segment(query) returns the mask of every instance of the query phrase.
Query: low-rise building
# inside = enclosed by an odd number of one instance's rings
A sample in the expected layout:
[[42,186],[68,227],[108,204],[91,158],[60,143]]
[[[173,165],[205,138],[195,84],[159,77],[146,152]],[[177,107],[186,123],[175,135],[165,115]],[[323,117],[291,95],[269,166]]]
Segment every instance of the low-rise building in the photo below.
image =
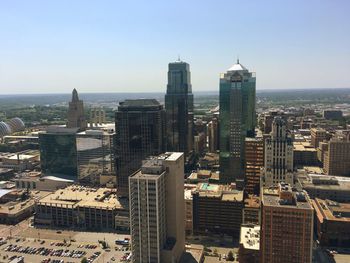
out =
[[340,203],[333,201],[316,198],[312,202],[313,206],[315,210],[315,221],[318,239],[321,246],[336,247],[343,247],[350,248],[350,204]]
[[33,214],[34,210],[35,201],[40,199],[51,193],[42,191],[33,191],[10,189],[0,189],[0,224],[16,224],[29,217]]
[[236,190],[232,186],[203,183],[199,184],[195,192],[193,192],[193,227],[195,233],[204,233],[209,232],[226,234],[238,237],[240,230],[240,226],[242,222],[242,213],[244,205],[243,198],[243,191]]
[[238,259],[240,263],[259,263],[260,241],[260,226],[258,225],[242,225],[241,230],[240,239],[239,250],[239,254]]
[[16,175],[16,177],[12,180],[15,182],[17,190],[18,189],[27,189],[45,191],[54,191],[58,189],[64,188],[74,183],[74,181],[72,180],[62,178],[53,176],[42,176],[41,172],[32,171],[30,172],[24,172],[20,174]]
[[128,217],[128,203],[126,199],[117,199],[116,189],[102,188],[91,188],[75,185],[71,185],[64,189],[60,189],[42,199],[37,201],[35,205],[35,209],[36,213],[34,218],[35,224],[44,225],[51,227],[71,227],[98,230],[98,229],[113,230],[125,225],[116,225],[116,216],[126,218]]
[[350,202],[350,178],[346,177],[331,176],[319,174],[298,173],[297,178],[298,183],[308,194],[312,199],[317,198],[324,199],[328,199],[339,202]]

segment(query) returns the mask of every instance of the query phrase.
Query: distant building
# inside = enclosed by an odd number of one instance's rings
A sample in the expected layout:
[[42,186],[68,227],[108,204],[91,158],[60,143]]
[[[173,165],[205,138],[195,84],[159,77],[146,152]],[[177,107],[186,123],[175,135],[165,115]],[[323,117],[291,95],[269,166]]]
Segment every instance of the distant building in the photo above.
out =
[[114,146],[115,142],[115,133],[110,133],[99,130],[86,130],[86,131],[78,133],[76,137],[77,151],[77,157],[78,173],[79,181],[96,185],[100,184],[100,178],[103,176],[108,176],[113,183],[116,183],[116,177],[114,152],[115,148]]
[[346,176],[350,176],[350,138],[342,137],[338,136],[340,137],[335,137],[331,139],[328,143],[328,150],[324,154],[324,168],[325,172],[329,175]]
[[[40,200],[35,205],[35,215],[34,220],[35,224],[51,227],[69,227],[94,230],[112,230],[120,228],[129,228],[128,215],[128,203],[123,199],[118,199],[116,193],[116,189],[104,188],[90,188],[76,185],[72,185],[62,189],[60,189]],[[124,217],[126,222],[125,224],[122,224],[116,219]]]
[[323,117],[328,120],[338,120],[342,118],[343,116],[343,112],[340,110],[324,110],[323,113]]
[[303,192],[299,192],[293,191],[290,185],[281,183],[277,186],[273,187],[266,187],[262,188],[262,205],[261,228],[261,237],[260,250],[262,263],[279,262],[289,263],[302,262],[312,262],[313,225],[313,209],[307,195]]
[[73,89],[71,102],[69,102],[67,128],[78,128],[79,130],[83,130],[85,129],[87,125],[84,114],[84,110],[83,101],[79,100],[78,93],[76,89]]
[[116,153],[117,183],[118,191],[126,193],[128,192],[128,177],[139,169],[143,160],[150,156],[158,155],[164,152],[165,148],[165,112],[162,105],[155,99],[140,99],[136,100],[126,100],[120,103],[115,114],[116,130]]
[[220,128],[220,183],[227,183],[236,182],[239,187],[243,186],[244,182],[244,167],[245,161],[244,151],[245,137],[254,137],[256,120],[255,106],[256,80],[255,73],[252,73],[238,62],[228,69],[226,73],[221,74],[220,79]]
[[90,112],[90,127],[92,127],[106,123],[106,116],[105,111],[101,108],[92,108]]
[[193,198],[192,193],[197,187],[197,185],[195,184],[185,184],[184,197],[185,195],[185,227],[186,235],[192,235],[193,233]]
[[25,130],[25,125],[23,121],[20,118],[16,117],[11,119],[7,122],[0,121],[0,137],[1,138],[7,135]]
[[239,253],[238,257],[240,263],[259,263],[260,235],[260,226],[256,225],[242,225],[241,229],[239,249]]
[[179,262],[182,255],[185,249],[185,219],[184,180],[184,153],[166,153],[145,161],[140,170],[129,178],[130,221],[132,252],[132,259],[134,263],[143,262],[151,262],[166,263]]
[[30,170],[34,168],[39,165],[40,161],[39,160],[39,151],[35,150],[29,150],[27,151],[19,152],[6,155],[1,157],[0,168],[3,168],[12,169],[17,172],[21,172],[26,170]]
[[165,97],[166,123],[167,151],[182,152],[186,154],[193,149],[193,131],[194,127],[193,120],[193,98],[191,82],[190,67],[188,63],[179,60],[169,64],[168,73],[168,80],[167,89]]
[[298,171],[297,177],[298,183],[308,194],[312,199],[318,198],[323,199],[328,199],[339,202],[350,202],[350,178],[346,177],[331,176],[325,175],[313,174],[299,173]]
[[315,148],[317,148],[318,147],[320,142],[322,142],[327,139],[327,135],[326,130],[319,128],[313,128],[309,131],[311,131],[311,145]]
[[235,189],[228,185],[222,185],[203,183],[198,185],[197,190],[193,192],[193,227],[195,233],[205,233],[210,232],[230,235],[235,237],[239,237],[240,227],[242,220],[242,213],[244,205],[243,198],[243,192]]
[[264,142],[263,138],[246,138],[245,141],[245,189],[247,193],[252,194],[257,194],[259,193],[261,174],[261,170],[264,165]]
[[315,212],[316,228],[317,236],[321,246],[328,247],[339,247],[350,248],[350,204],[340,203],[334,201],[315,198],[312,202]]
[[293,158],[293,145],[291,137],[287,130],[286,124],[285,120],[280,117],[275,117],[272,127],[271,137],[265,140],[265,154],[264,167],[262,171],[262,185],[269,186],[276,185],[281,182],[285,182],[294,185]]
[[208,124],[207,127],[208,141],[209,147],[208,151],[212,153],[216,153],[219,149],[219,133],[218,120],[217,118],[213,118]]
[[43,174],[48,175],[52,175],[69,179],[78,180],[77,156],[76,137],[77,128],[67,129],[69,128],[49,127],[46,132],[39,133],[40,156],[41,168]]

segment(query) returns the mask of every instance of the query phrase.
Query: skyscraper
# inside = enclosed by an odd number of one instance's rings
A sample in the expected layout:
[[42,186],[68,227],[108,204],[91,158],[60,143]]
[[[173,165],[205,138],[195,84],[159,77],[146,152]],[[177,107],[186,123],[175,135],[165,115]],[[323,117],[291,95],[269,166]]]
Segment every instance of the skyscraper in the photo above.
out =
[[244,147],[245,137],[254,137],[256,120],[255,111],[255,96],[256,82],[255,73],[250,72],[244,66],[240,64],[238,59],[237,63],[230,67],[226,73],[221,74],[220,79],[220,114],[219,118],[220,132],[220,183],[227,183],[235,182],[241,184],[244,182]]
[[67,178],[77,180],[78,171],[77,168],[77,158],[76,135],[77,129],[72,128],[72,129],[56,127],[49,127],[46,132],[39,133],[40,156],[41,166],[42,172],[46,175],[53,175],[59,177]]
[[262,187],[262,200],[261,233],[260,250],[262,263],[278,262],[291,263],[300,262],[311,263],[312,257],[313,227],[313,209],[309,198],[306,193],[294,191],[290,185],[282,183],[277,186],[271,187]]
[[140,170],[129,178],[130,227],[131,231],[133,262],[166,263],[179,262],[185,247],[185,224],[184,175],[184,153],[166,153],[145,161]]
[[276,185],[281,182],[287,183],[293,186],[294,184],[293,159],[293,144],[292,139],[290,135],[287,131],[286,122],[282,117],[275,117],[272,125],[272,129],[271,136],[265,140],[265,150],[264,165],[262,179],[262,185],[269,186]]
[[165,106],[167,123],[166,127],[167,139],[167,151],[175,151],[187,153],[192,150],[193,146],[193,98],[190,74],[189,64],[179,60],[169,64],[167,91],[165,97]]
[[117,181],[118,191],[121,192],[127,193],[128,189],[128,177],[140,168],[143,160],[151,155],[157,155],[165,151],[165,112],[162,105],[155,99],[139,99],[137,100],[126,100],[120,103],[116,112],[115,118],[116,124],[116,157]]
[[70,102],[69,103],[67,128],[80,128],[78,129],[83,130],[85,129],[87,125],[84,114],[84,110],[83,101],[79,100],[78,93],[76,89],[73,89],[72,96],[72,101]]

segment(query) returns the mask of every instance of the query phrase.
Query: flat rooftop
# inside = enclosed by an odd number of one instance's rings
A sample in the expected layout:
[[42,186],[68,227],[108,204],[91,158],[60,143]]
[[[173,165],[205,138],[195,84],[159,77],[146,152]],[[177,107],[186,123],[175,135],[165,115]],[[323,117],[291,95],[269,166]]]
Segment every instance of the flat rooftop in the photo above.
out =
[[337,190],[350,191],[350,177],[333,176],[329,175],[319,174],[298,174],[297,176],[300,183],[303,188],[310,188],[327,190],[331,191],[332,190]]
[[[46,191],[32,191],[30,192],[30,196],[28,199],[21,201],[11,201],[0,205],[0,214],[3,214],[14,215],[34,205],[36,201],[41,199],[50,194],[52,192]],[[14,190],[8,193],[15,194],[16,191],[19,194],[26,191],[27,190]]]
[[248,197],[244,199],[245,207],[248,208],[259,208],[260,206],[260,198],[258,196],[250,195]]
[[298,192],[294,191],[292,191],[293,201],[292,203],[283,203],[281,198],[280,197],[279,191],[277,187],[263,187],[262,192],[263,192],[262,201],[264,206],[281,207],[285,208],[289,208],[308,209],[306,210],[312,209],[312,207],[306,194],[305,197],[306,197],[305,201],[301,201],[297,200],[296,196]]
[[72,208],[79,207],[98,207],[107,209],[114,209],[123,208],[125,204],[121,204],[117,197],[116,189],[104,188],[92,188],[75,185],[71,185],[63,189],[60,189],[53,193],[40,200],[38,204],[46,205],[45,204],[59,205],[59,204],[72,206]]
[[207,197],[220,198],[224,201],[243,201],[243,191],[238,191],[240,190],[234,189],[228,185],[223,185],[204,183],[200,183],[202,184],[198,184],[197,191],[198,192],[200,197]]
[[260,226],[256,225],[254,226],[243,226],[241,227],[240,240],[240,244],[242,244],[245,249],[256,250],[258,251],[260,247]]
[[328,200],[324,200],[317,198],[314,199],[316,200],[312,200],[312,203],[317,215],[321,222],[323,222],[323,220],[333,221],[344,222],[349,222],[350,224],[350,204],[346,203],[339,203],[334,201]]

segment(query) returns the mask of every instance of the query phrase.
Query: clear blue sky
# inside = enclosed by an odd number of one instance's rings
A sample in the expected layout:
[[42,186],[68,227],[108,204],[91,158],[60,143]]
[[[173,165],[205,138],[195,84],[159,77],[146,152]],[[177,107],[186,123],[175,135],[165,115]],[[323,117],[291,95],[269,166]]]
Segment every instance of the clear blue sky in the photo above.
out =
[[287,1],[233,0],[133,1],[45,0],[41,1],[27,0],[2,0],[0,7],[0,94],[22,93],[70,92],[75,87],[80,92],[125,92],[166,91],[167,63],[176,60],[178,55],[191,65],[193,91],[218,90],[219,73],[224,72],[239,57],[242,64],[257,74],[257,89],[350,87],[350,0],[295,0]]

